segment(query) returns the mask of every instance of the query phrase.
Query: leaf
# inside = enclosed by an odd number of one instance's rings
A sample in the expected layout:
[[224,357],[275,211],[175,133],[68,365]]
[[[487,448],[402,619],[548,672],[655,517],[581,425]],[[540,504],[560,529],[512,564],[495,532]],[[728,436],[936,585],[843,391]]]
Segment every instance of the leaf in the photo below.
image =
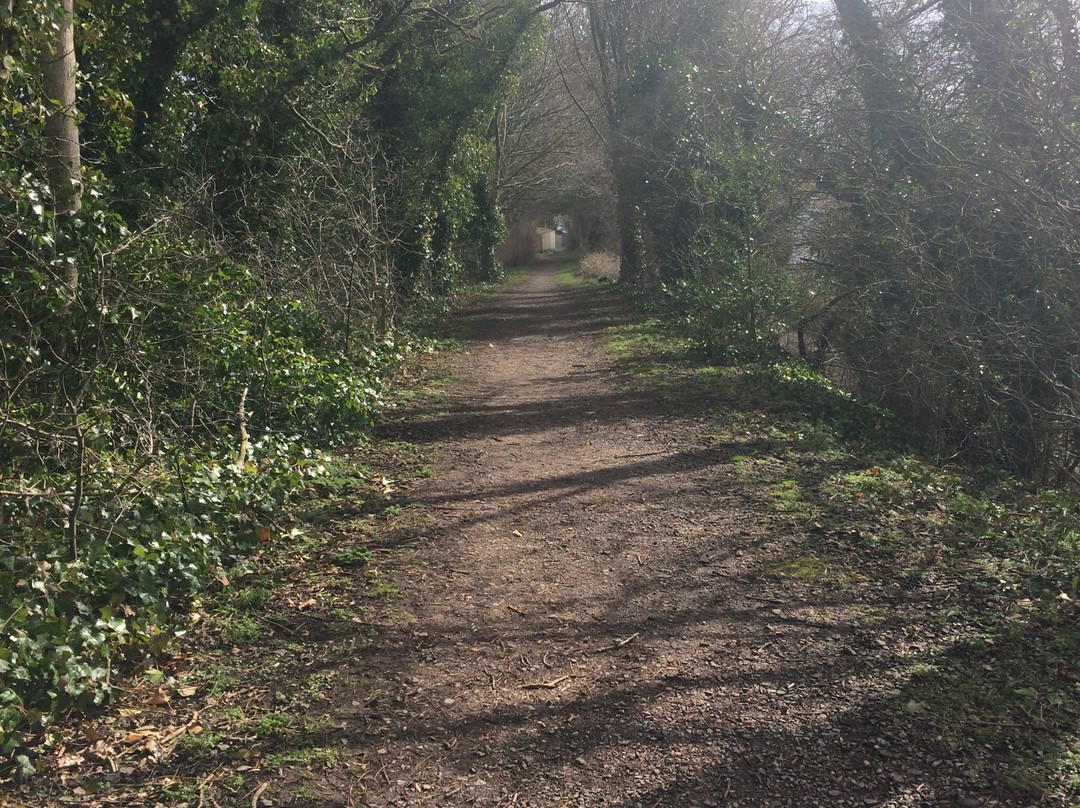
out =
[[95,727],[88,723],[84,723],[82,728],[85,738],[92,743],[104,740],[106,736],[97,731]]
[[58,768],[75,768],[84,762],[85,758],[81,755],[74,753],[66,754],[60,757],[57,762]]
[[36,773],[36,769],[26,754],[20,754],[15,757],[19,773],[23,777],[30,777]]
[[194,696],[197,692],[197,687],[193,685],[185,685],[177,688],[176,693],[180,698],[189,698]]
[[159,685],[156,690],[143,701],[144,704],[152,706],[162,707],[170,711],[172,710],[169,698],[162,685]]

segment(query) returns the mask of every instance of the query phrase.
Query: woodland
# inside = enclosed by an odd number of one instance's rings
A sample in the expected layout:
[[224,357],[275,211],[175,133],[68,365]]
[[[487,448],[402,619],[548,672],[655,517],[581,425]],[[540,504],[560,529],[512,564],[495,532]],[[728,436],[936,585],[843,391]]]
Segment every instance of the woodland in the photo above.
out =
[[1052,504],[1034,520],[1072,554],[1080,538],[1073,508],[1080,485],[1080,31],[1077,0],[481,0],[0,0],[0,758],[15,777],[34,774],[37,748],[58,716],[99,706],[113,694],[115,667],[168,652],[176,640],[176,617],[229,579],[226,572],[279,533],[274,514],[326,470],[337,449],[363,441],[380,417],[387,382],[408,359],[436,344],[441,316],[459,291],[530,260],[536,223],[564,216],[583,262],[608,260],[619,290],[650,316],[672,323],[714,363],[765,366],[796,360],[805,374],[871,404],[938,457],[991,469]]

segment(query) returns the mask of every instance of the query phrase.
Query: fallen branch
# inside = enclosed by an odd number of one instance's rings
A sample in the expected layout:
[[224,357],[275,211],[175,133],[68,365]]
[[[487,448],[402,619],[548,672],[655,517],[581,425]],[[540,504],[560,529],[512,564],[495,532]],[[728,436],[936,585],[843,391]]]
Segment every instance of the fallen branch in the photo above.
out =
[[593,653],[600,653],[623,647],[638,637],[640,633],[636,631],[635,633],[623,639],[619,640],[612,644],[595,650]]
[[521,685],[521,689],[529,690],[540,689],[553,689],[563,682],[569,679],[570,675],[565,675],[547,682],[541,682],[529,683]]

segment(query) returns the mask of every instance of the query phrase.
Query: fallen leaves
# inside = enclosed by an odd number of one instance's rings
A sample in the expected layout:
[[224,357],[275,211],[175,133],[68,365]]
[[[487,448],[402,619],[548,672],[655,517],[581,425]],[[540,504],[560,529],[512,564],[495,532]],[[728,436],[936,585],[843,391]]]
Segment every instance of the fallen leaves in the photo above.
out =
[[141,703],[146,706],[154,707],[158,707],[170,712],[173,710],[168,692],[164,684],[158,686],[151,693],[143,697]]

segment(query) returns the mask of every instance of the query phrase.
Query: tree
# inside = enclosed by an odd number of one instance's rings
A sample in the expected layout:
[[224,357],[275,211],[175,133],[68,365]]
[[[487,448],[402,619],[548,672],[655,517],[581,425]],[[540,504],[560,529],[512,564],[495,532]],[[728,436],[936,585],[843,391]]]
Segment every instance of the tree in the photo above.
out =
[[[60,0],[59,15],[52,22],[50,36],[45,40],[42,62],[42,91],[51,107],[44,126],[45,157],[54,214],[59,218],[67,217],[80,211],[83,185],[80,143],[76,104],[76,75],[77,69],[74,38],[74,17],[73,0]],[[78,270],[76,261],[67,261],[64,278],[70,293],[74,293],[78,285]]]
[[1070,135],[1077,115],[1072,34],[1075,5],[1027,1],[992,3],[943,2],[892,7],[860,0],[836,0],[837,21],[845,47],[829,55],[819,51],[818,83],[828,89],[830,105],[817,123],[824,192],[829,195],[833,223],[816,250],[822,279],[844,303],[831,309],[832,341],[856,368],[861,384],[940,442],[1044,479],[1075,473],[1080,422],[1074,375],[1078,344],[1076,208],[1063,200],[1076,197],[1080,142]]

